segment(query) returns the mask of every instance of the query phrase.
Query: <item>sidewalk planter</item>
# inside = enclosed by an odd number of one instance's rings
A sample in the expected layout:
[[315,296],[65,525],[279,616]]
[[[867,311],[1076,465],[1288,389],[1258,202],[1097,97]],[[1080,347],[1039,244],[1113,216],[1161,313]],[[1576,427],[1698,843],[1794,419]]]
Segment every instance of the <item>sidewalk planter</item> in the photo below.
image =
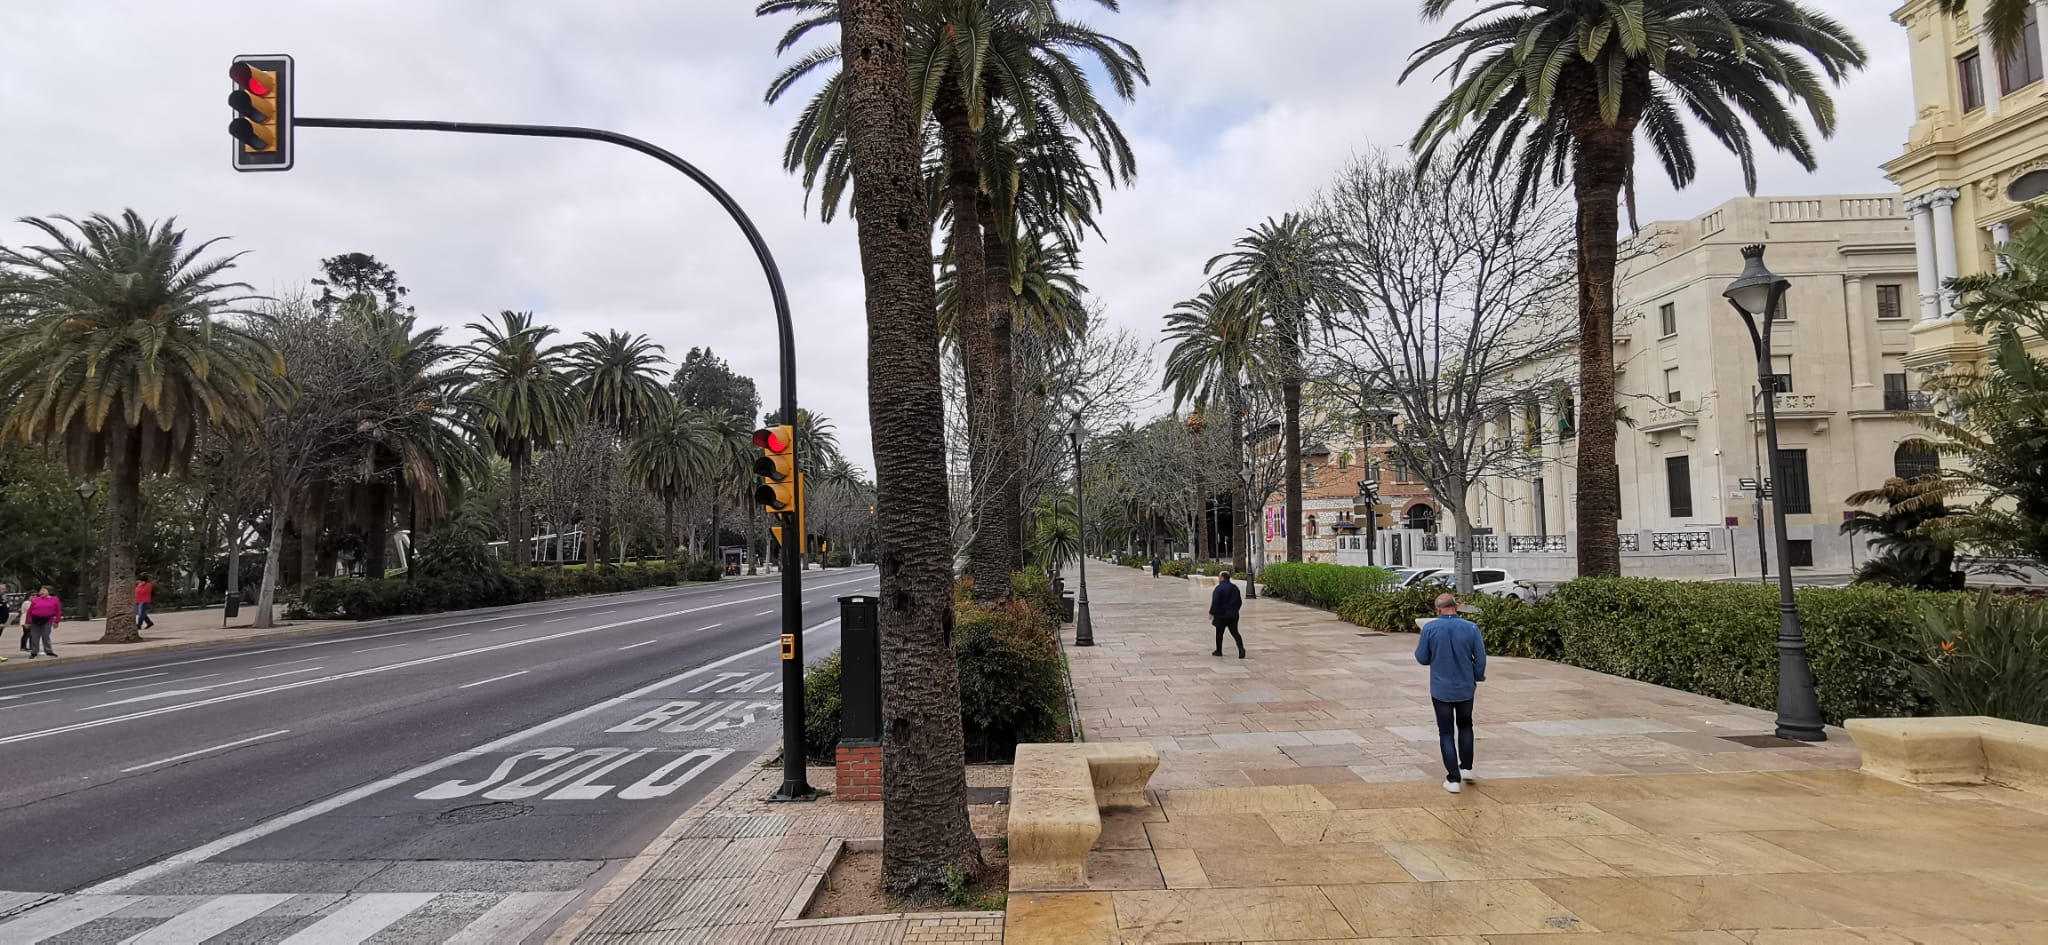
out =
[[1992,784],[2035,793],[2048,793],[2048,728],[1983,716],[1898,719],[1849,719],[1844,726],[1862,754],[1862,769],[1875,775],[1910,784]]
[[1161,762],[1158,748],[1146,743],[1109,742],[1018,745],[1012,775],[1007,833],[1010,859],[1010,888],[1011,892],[1084,888],[1087,882],[1085,863],[1102,830],[1100,813],[1102,809],[1146,806],[1145,786]]
[[1317,563],[1283,563],[1269,564],[1259,576],[1272,595],[1290,601],[1334,610],[1349,598],[1361,593],[1386,588],[1391,582],[1392,574],[1379,568]]

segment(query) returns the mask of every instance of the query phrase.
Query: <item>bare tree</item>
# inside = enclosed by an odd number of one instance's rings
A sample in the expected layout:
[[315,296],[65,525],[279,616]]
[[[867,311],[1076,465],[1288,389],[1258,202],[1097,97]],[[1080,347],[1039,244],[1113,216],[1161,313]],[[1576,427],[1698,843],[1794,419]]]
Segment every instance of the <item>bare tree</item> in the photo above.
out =
[[[617,464],[609,462],[607,454],[616,449],[616,442],[610,432],[596,425],[578,426],[567,439],[538,456],[533,463],[527,498],[531,513],[547,526],[555,545],[554,555],[558,568],[565,559],[564,539],[571,528],[580,526],[587,537],[593,532],[600,506],[608,497],[608,490],[593,485],[608,482],[606,471]],[[595,558],[587,554],[591,544],[585,540],[585,564],[594,564]]]
[[1319,211],[1344,237],[1355,266],[1361,309],[1333,319],[1330,339],[1316,352],[1328,395],[1359,412],[1380,407],[1397,413],[1392,447],[1455,522],[1454,552],[1458,591],[1471,592],[1472,495],[1488,475],[1519,475],[1537,460],[1529,436],[1512,433],[1516,416],[1566,379],[1573,364],[1567,355],[1575,339],[1573,219],[1565,194],[1547,190],[1518,205],[1511,182],[1440,170],[1417,171],[1410,163],[1375,154],[1353,160],[1321,198]]

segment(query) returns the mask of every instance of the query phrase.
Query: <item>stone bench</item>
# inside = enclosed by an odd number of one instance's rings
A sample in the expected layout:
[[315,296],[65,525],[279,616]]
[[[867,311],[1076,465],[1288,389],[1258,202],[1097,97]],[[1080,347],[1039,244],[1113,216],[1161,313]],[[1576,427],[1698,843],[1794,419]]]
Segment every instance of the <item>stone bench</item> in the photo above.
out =
[[1193,574],[1188,576],[1189,581],[1198,587],[1212,588],[1216,586],[1219,580],[1218,576],[1212,575]]
[[2031,792],[2048,793],[2048,728],[1983,716],[1957,717],[1850,719],[1844,727],[1862,754],[1862,769],[1876,775],[1911,784],[1994,784]]
[[1157,748],[1144,742],[1019,744],[1012,770],[1008,821],[1009,887],[1012,891],[1085,888],[1087,858],[1101,832],[1101,809],[1146,807],[1145,785],[1161,761]]

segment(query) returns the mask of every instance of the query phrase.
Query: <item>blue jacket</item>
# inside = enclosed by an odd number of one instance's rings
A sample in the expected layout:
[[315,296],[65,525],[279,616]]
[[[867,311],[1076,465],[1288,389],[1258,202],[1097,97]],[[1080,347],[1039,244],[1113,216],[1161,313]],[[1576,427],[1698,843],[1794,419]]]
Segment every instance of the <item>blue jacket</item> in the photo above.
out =
[[1475,698],[1476,683],[1485,680],[1486,653],[1481,632],[1473,622],[1455,616],[1440,616],[1425,625],[1415,655],[1417,662],[1430,667],[1432,697],[1438,701],[1459,702]]
[[1240,615],[1242,603],[1241,593],[1235,584],[1226,580],[1218,583],[1212,595],[1212,602],[1209,612],[1213,619],[1234,619]]

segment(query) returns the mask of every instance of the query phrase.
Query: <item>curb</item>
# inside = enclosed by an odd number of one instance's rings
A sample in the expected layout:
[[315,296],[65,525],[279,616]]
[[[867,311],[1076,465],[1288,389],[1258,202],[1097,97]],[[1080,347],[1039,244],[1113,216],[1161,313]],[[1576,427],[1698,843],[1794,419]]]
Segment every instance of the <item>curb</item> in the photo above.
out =
[[727,780],[690,807],[665,829],[638,854],[626,860],[606,883],[582,902],[575,913],[544,940],[549,945],[568,945],[585,931],[680,840],[696,822],[718,807],[758,776],[765,763],[780,755],[779,749],[770,749],[757,756]]

